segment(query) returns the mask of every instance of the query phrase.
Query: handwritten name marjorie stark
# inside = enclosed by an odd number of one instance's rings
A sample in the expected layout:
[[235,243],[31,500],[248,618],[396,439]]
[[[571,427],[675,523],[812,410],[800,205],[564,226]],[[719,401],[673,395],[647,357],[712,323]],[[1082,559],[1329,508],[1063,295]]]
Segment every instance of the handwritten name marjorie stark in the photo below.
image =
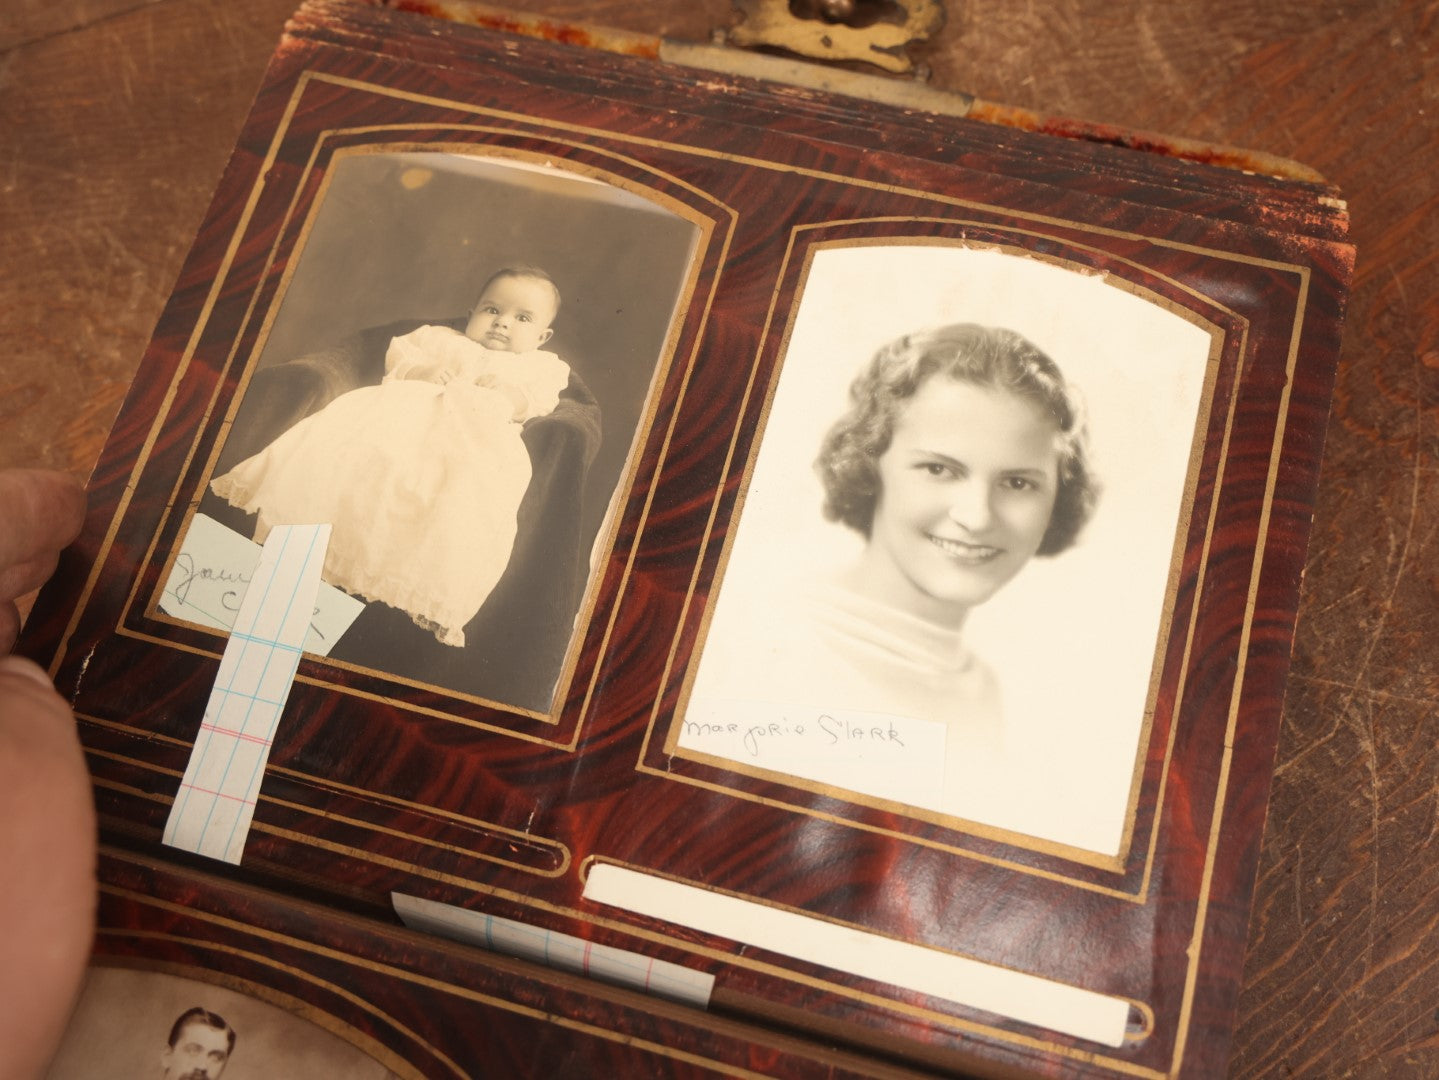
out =
[[770,781],[786,776],[913,806],[937,808],[942,792],[947,730],[943,723],[896,713],[848,709],[758,699],[710,698],[692,700],[677,735],[681,749],[722,759],[763,772]]
[[[692,738],[720,737],[730,739],[739,738],[747,753],[754,758],[762,757],[762,748],[779,741],[801,740],[807,743],[806,750],[842,747],[847,744],[864,743],[895,746],[903,750],[907,747],[893,720],[868,723],[859,723],[822,713],[809,723],[787,720],[748,724],[733,722],[722,723],[684,722],[685,735]],[[784,748],[791,753],[799,747],[791,745]]]

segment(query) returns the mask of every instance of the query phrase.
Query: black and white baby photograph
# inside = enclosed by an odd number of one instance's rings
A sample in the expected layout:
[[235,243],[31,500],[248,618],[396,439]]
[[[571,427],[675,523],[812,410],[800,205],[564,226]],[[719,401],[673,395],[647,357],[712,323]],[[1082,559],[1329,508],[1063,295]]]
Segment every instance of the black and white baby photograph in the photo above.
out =
[[1126,842],[1157,647],[1163,634],[1177,532],[1187,513],[1186,487],[1215,335],[1121,281],[1020,253],[940,242],[821,246],[812,252],[772,400],[677,727],[679,752],[843,797],[871,797],[1111,858]]
[[[251,367],[183,553],[186,582],[214,575],[221,544],[200,537],[223,536],[228,552],[261,544],[274,525],[329,523],[331,533],[312,638],[322,631],[329,639],[309,647],[339,661],[541,715],[550,711],[604,539],[604,528],[666,362],[671,326],[685,297],[700,229],[651,198],[556,164],[490,155],[420,152],[339,152],[333,160],[275,314]],[[192,592],[168,588],[162,607],[170,614],[222,627],[182,605]]]

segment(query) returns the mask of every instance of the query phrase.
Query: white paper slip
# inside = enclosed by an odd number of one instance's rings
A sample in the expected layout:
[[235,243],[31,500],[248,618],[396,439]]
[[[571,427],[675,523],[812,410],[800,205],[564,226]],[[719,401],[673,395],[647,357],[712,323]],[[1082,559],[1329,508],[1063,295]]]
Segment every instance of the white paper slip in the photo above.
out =
[[276,727],[291,688],[309,626],[330,533],[329,524],[276,526],[266,541],[252,579],[244,592],[192,752],[164,831],[164,843],[235,864],[240,861]]
[[584,898],[778,953],[1111,1046],[1122,1045],[1129,1015],[1128,1001],[1067,984],[829,922],[798,913],[599,862],[591,867],[583,892]]
[[399,893],[390,894],[395,911],[406,926],[494,951],[704,1008],[708,1005],[714,982],[714,977],[685,967],[526,924]]
[[[158,603],[166,614],[215,629],[228,631],[233,627],[240,601],[260,559],[260,545],[203,514],[194,515]],[[303,650],[325,656],[366,606],[362,601],[321,581]]]

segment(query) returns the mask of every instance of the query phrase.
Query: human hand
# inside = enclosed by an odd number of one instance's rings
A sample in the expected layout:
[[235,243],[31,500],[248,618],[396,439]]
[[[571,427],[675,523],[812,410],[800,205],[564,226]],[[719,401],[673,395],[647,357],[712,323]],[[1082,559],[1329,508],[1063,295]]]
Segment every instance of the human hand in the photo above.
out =
[[0,655],[11,651],[21,625],[16,601],[38,587],[53,573],[61,549],[75,539],[82,525],[85,505],[82,487],[66,475],[45,470],[13,469],[0,470]]
[[0,657],[0,867],[4,867],[0,895],[0,1078],[38,1077],[60,1040],[88,960],[94,924],[97,891],[95,878],[96,830],[89,778],[70,709],[54,690],[42,669],[24,658]]
[[[71,712],[39,666],[18,657],[0,656],[0,875],[0,1079],[38,1077],[58,1042],[85,968],[94,924],[96,831],[89,779]],[[53,568],[61,547],[77,535],[85,506],[80,487],[62,475],[34,470],[0,470],[0,653],[12,647],[19,623],[15,600],[37,587]]]

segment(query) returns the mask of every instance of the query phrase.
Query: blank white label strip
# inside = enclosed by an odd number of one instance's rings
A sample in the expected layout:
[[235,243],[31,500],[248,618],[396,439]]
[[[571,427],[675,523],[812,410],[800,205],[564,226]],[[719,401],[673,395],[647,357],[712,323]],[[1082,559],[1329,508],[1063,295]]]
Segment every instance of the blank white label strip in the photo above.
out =
[[602,863],[591,866],[584,890],[584,898],[870,979],[876,980],[1110,1046],[1122,1045],[1129,1014],[1128,1001],[1041,977],[865,932],[752,901]]
[[293,682],[314,609],[331,526],[325,525],[275,526],[264,544],[259,563],[242,599],[192,752],[163,833],[166,844],[239,865],[274,734]]

